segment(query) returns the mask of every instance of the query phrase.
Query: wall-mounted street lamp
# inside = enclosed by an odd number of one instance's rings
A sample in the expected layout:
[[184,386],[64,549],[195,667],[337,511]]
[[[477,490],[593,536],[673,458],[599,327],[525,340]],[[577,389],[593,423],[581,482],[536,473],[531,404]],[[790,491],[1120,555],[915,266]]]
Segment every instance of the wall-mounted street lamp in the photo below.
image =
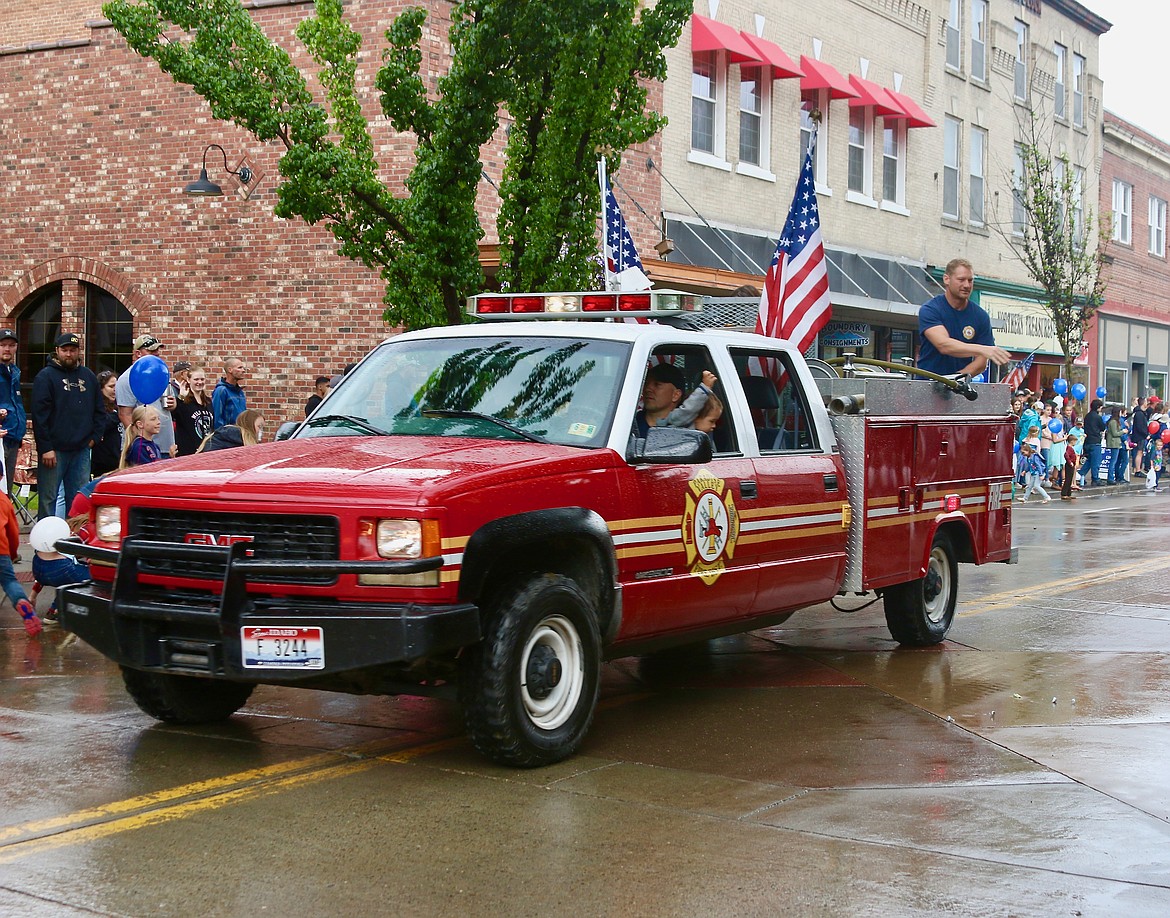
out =
[[208,152],[213,148],[219,151],[223,157],[225,170],[230,174],[235,175],[244,186],[248,185],[253,177],[253,172],[247,165],[241,166],[239,170],[233,170],[228,166],[226,153],[223,147],[217,144],[209,144],[203,152],[203,162],[199,178],[184,188],[184,194],[196,196],[223,196],[223,189],[217,184],[208,179],[206,160]]

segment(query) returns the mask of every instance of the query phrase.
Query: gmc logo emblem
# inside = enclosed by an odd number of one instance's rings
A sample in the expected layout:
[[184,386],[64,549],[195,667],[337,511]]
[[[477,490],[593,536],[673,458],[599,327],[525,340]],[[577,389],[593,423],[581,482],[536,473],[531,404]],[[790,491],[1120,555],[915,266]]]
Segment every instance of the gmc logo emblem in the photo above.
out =
[[[209,533],[189,532],[184,535],[183,541],[187,544],[227,547],[237,543],[249,543],[254,541],[254,537],[250,535],[238,535],[224,534],[220,535]],[[244,554],[249,557],[254,556],[254,551],[248,550]]]

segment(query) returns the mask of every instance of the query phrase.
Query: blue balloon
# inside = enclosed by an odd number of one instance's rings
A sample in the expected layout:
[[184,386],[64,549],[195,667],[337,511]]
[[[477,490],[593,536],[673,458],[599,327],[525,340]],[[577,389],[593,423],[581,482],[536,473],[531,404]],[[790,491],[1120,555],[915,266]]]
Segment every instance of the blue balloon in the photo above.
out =
[[136,361],[129,370],[130,389],[141,404],[152,404],[163,395],[170,381],[169,369],[162,359],[153,355],[147,355]]
[[1087,396],[1088,391],[1086,386],[1079,382],[1072,385],[1072,396],[1079,401],[1083,401]]
[[1049,431],[1053,434],[1059,434],[1063,429],[1063,424],[1061,420],[1053,418],[1048,424]]
[[972,378],[970,382],[977,383],[983,383],[987,382],[987,374],[985,370],[984,372]]
[[1017,454],[1019,453],[1020,449],[1020,443],[1016,440],[1013,445],[1014,447],[1013,452]]
[[1104,386],[1100,386],[1095,390],[1095,394],[1097,398],[1102,399],[1106,398],[1107,392],[1106,388]]
[[1063,396],[1067,395],[1069,388],[1069,384],[1066,379],[1058,377],[1052,381],[1052,387],[1056,394]]

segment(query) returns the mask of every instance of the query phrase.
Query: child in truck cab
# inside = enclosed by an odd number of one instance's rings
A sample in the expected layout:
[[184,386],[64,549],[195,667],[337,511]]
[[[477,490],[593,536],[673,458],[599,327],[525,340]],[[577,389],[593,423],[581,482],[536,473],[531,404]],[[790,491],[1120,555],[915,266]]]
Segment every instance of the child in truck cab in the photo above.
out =
[[646,374],[643,390],[643,408],[636,413],[635,420],[638,437],[645,437],[651,426],[693,427],[696,420],[705,410],[708,400],[714,393],[712,387],[718,378],[708,370],[703,370],[701,383],[684,399],[685,378],[680,368],[668,363],[659,363],[649,368]]

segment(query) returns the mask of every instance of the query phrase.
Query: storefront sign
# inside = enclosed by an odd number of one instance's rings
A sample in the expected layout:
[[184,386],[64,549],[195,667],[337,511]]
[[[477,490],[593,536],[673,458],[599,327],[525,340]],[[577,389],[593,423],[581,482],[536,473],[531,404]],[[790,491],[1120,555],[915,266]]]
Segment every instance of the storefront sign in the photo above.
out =
[[1055,324],[1048,312],[1041,304],[985,294],[980,297],[980,303],[991,318],[996,344],[1006,349],[1019,352],[1058,355],[1062,353],[1056,334]]
[[837,322],[829,322],[821,333],[820,341],[821,347],[865,347],[871,343],[872,331],[870,325],[863,323]]

